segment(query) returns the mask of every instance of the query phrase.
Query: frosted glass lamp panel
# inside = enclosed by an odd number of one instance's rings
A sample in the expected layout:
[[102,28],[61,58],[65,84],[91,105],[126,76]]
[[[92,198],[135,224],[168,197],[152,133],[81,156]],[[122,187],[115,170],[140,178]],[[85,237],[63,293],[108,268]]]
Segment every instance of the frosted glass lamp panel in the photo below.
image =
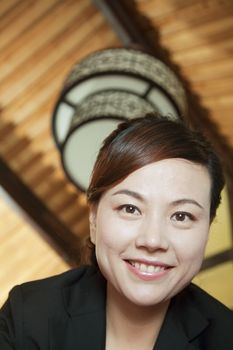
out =
[[56,113],[55,124],[55,133],[57,138],[58,144],[63,143],[69,130],[72,118],[74,113],[74,109],[70,106],[63,102],[59,104],[59,106]]
[[71,176],[74,181],[78,183],[82,188],[86,189],[88,186],[93,167],[99,150],[101,146],[103,141],[116,127],[119,121],[112,119],[99,119],[101,120],[92,121],[83,125],[77,129],[72,134],[69,138],[65,147],[64,153],[65,165],[66,169]]
[[148,95],[147,100],[151,102],[154,106],[155,105],[161,115],[167,115],[174,116],[174,118],[175,120],[177,116],[178,118],[177,112],[173,105],[169,100],[164,93],[162,93],[159,89],[155,88],[153,88],[151,92]]
[[145,81],[131,77],[123,75],[108,75],[106,76],[102,75],[101,77],[97,77],[86,80],[80,83],[68,92],[66,96],[67,101],[76,105],[80,103],[84,99],[90,95],[97,93],[104,90],[120,90],[120,91],[124,90],[142,95],[147,91],[148,85]]

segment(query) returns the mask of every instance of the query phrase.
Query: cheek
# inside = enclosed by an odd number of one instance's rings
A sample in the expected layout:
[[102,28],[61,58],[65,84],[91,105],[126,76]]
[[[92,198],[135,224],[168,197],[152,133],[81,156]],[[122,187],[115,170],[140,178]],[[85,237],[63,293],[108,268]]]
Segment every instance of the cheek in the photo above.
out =
[[99,220],[97,220],[96,231],[96,247],[99,251],[99,249],[107,249],[119,252],[123,250],[128,247],[128,245],[134,241],[135,231],[136,230],[134,226],[122,221],[122,220],[110,214],[105,217],[105,219],[99,215]]
[[203,230],[196,232],[194,232],[190,235],[188,234],[181,237],[174,244],[177,256],[177,258],[181,261],[193,263],[202,261],[204,254],[208,238],[208,230],[207,228],[204,232]]
[[117,222],[113,222],[109,216],[106,220],[101,219],[97,222],[96,231],[96,249],[106,247],[110,249],[116,249],[120,243],[120,239],[122,231]]

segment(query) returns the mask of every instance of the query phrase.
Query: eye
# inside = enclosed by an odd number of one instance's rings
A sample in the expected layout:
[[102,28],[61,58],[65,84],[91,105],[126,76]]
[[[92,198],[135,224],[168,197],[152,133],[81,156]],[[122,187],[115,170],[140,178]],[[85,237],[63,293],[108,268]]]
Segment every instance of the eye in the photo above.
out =
[[190,213],[186,212],[178,212],[174,213],[171,217],[172,220],[177,222],[181,222],[182,224],[182,222],[186,223],[190,221],[195,221],[195,217]]
[[135,206],[131,204],[126,204],[119,206],[117,209],[123,213],[133,215],[140,215],[141,213],[141,211]]

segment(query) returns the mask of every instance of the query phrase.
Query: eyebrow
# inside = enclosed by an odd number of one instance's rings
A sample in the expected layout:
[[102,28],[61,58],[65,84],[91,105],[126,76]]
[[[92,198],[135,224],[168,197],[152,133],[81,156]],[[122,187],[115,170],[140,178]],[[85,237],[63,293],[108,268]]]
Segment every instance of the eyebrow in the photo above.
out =
[[185,198],[181,198],[183,199],[176,200],[172,202],[173,207],[174,206],[182,204],[193,204],[197,206],[202,209],[204,209],[203,206],[196,201],[192,199]]
[[137,192],[125,189],[123,189],[118,191],[112,194],[114,195],[112,196],[120,194],[124,194],[132,197],[141,201],[144,201],[144,199],[142,195]]
[[[112,196],[120,194],[124,194],[132,197],[137,199],[141,201],[145,201],[144,197],[140,194],[137,192],[131,190],[123,189],[113,193],[113,195]],[[181,198],[183,199],[179,199],[172,202],[171,205],[174,206],[184,204],[192,204],[197,206],[202,209],[204,209],[202,205],[200,204],[195,200],[187,198]]]

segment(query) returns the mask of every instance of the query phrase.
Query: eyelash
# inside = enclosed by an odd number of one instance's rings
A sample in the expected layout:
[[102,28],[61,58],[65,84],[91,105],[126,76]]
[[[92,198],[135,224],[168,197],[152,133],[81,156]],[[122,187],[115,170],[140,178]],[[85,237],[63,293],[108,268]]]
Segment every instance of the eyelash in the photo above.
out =
[[[188,218],[188,221],[196,221],[196,220],[195,216],[188,212],[183,211],[179,211],[172,214],[171,219],[177,218],[175,220],[175,221],[179,223],[186,223]],[[125,214],[134,215],[136,210],[140,216],[141,212],[139,209],[139,208],[132,204],[125,204],[118,207],[117,206],[117,211],[121,212],[122,210]],[[179,215],[183,217],[183,220],[180,220],[176,217],[180,216]],[[133,211],[127,211],[127,209],[131,209]]]
[[187,221],[185,219],[187,218],[192,221],[196,221],[196,219],[191,213],[187,212],[179,211],[181,212],[177,212],[172,215],[171,218],[175,218],[176,216],[181,215],[184,217],[184,220],[175,220],[178,222],[183,222]]
[[[120,206],[116,209],[119,211],[123,211],[125,209],[124,213],[125,212],[127,214],[135,215],[134,214],[136,210],[140,215],[141,213],[141,212],[135,205],[129,204],[125,204]],[[134,212],[127,212],[127,208],[128,210],[130,207],[133,211],[134,209]]]

